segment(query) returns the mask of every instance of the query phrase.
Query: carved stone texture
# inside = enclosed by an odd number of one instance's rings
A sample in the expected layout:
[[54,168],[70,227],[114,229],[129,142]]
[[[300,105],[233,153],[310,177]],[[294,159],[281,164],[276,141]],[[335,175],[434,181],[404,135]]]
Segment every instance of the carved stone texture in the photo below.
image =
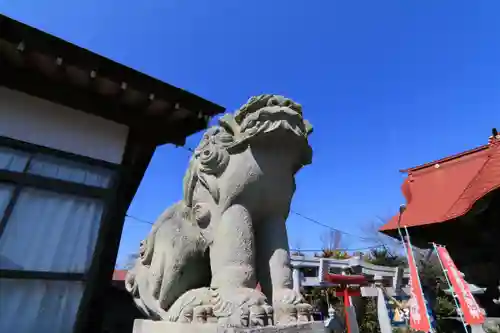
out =
[[[291,200],[296,187],[294,177],[301,168],[312,162],[312,150],[308,142],[308,136],[312,131],[310,124],[303,119],[301,106],[289,99],[275,95],[263,95],[252,98],[233,114],[227,114],[219,120],[219,125],[207,130],[192,157],[184,178],[183,199],[166,210],[155,222],[149,235],[140,245],[140,256],[126,279],[126,286],[140,308],[150,319],[186,323],[216,323],[229,327],[255,327],[279,324],[291,324],[310,321],[311,306],[305,303],[299,292],[293,290],[292,273],[285,222],[289,213]],[[257,281],[261,284],[262,292],[255,290]]]

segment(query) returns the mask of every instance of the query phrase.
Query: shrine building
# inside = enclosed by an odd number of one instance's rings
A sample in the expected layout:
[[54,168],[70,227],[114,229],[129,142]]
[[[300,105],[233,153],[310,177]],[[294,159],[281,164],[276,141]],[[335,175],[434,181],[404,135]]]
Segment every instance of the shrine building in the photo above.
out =
[[[408,175],[402,186],[407,208],[402,215],[400,226],[407,226],[413,245],[427,249],[432,242],[446,246],[457,266],[465,275],[466,280],[486,289],[485,293],[477,296],[479,302],[486,310],[489,316],[500,317],[500,306],[493,303],[493,299],[498,298],[498,287],[500,279],[500,136],[494,128],[488,144],[451,156],[402,171]],[[381,227],[380,231],[393,237],[397,237],[398,216],[394,216],[389,222]]]
[[207,127],[210,117],[223,112],[224,108],[204,99],[5,16],[0,15],[0,308],[0,332],[46,332],[57,333],[80,332],[102,332],[106,290],[112,277],[126,213],[156,148],[167,143],[182,145],[186,137]]

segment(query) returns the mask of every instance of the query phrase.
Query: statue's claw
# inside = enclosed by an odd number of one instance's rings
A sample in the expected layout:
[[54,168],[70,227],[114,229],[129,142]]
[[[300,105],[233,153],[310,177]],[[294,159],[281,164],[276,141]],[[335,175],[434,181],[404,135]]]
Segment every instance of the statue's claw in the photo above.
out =
[[308,322],[312,320],[311,315],[312,317],[312,306],[306,303],[301,303],[296,306],[297,308],[297,321],[300,322]]
[[217,318],[213,315],[213,307],[204,305],[205,306],[198,306],[193,309],[193,323],[215,323],[217,322]]
[[275,313],[275,320],[276,324],[281,325],[286,325],[295,324],[297,321],[297,310],[296,306],[292,304],[288,304],[284,303],[278,304],[274,303],[274,304],[276,312]]
[[274,325],[274,311],[272,306],[266,304],[262,306],[264,310],[266,313],[267,317],[268,325]]
[[257,305],[255,305],[250,308],[250,326],[253,327],[260,327],[267,326],[268,324],[268,317],[266,312],[263,306]]
[[[187,308],[183,309],[178,319],[179,322],[182,323],[191,323],[193,320],[194,308],[192,307],[185,307]],[[171,316],[167,319],[170,321],[174,321],[176,319],[172,316]]]
[[204,306],[198,306],[193,309],[193,323],[206,323],[207,316],[206,309]]
[[248,327],[250,324],[250,311],[248,307],[247,306],[243,306],[241,309],[240,318],[239,322],[241,327]]
[[206,311],[206,322],[209,323],[217,323],[217,319],[214,314],[213,311],[213,307],[209,306],[206,306],[205,313]]
[[276,312],[275,319],[276,324],[285,325],[312,321],[311,320],[312,306],[304,302],[303,297],[298,293],[291,289],[280,289],[275,295],[273,304]]

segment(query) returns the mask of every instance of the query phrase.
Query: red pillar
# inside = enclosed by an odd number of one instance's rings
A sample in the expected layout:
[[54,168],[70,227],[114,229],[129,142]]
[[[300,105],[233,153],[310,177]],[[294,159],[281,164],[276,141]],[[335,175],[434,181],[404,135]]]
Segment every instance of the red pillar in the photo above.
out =
[[350,324],[348,309],[350,306],[350,298],[349,291],[347,286],[345,286],[344,289],[344,296],[343,294],[344,302],[345,320],[346,323],[347,333],[351,333],[351,329]]

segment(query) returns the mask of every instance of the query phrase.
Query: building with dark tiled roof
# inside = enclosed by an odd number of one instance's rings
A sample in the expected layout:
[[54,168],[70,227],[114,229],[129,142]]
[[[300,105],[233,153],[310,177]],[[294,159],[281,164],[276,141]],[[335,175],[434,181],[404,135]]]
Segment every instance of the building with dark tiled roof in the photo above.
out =
[[157,146],[168,143],[182,145],[186,137],[207,127],[209,118],[224,111],[223,107],[8,17],[0,15],[0,294],[0,332],[104,332],[105,296],[111,281],[126,212]]

